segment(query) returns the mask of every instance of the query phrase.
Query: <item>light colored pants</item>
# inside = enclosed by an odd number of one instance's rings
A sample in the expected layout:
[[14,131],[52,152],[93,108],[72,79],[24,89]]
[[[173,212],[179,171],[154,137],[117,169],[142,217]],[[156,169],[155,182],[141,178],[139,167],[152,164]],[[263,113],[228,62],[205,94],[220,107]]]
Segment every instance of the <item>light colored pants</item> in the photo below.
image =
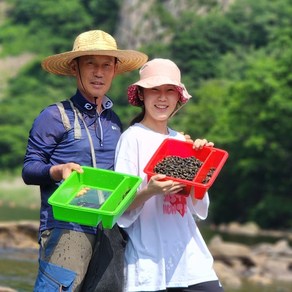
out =
[[[70,291],[76,292],[81,291],[81,284],[85,276],[90,261],[92,256],[96,236],[93,234],[89,234],[63,229],[52,229],[42,232],[40,240],[40,259],[39,273],[36,282],[34,291],[49,291],[43,289],[48,289],[50,286],[51,291],[61,291],[62,287],[67,289],[71,287]],[[54,286],[57,290],[52,290]]]
[[76,292],[122,292],[124,284],[124,253],[127,237],[123,231],[116,225],[111,229],[104,229],[98,226],[97,234],[87,234],[70,230],[56,228],[42,232],[40,239],[39,268],[38,274],[35,285],[34,292],[45,292],[43,291],[53,292],[57,291]]

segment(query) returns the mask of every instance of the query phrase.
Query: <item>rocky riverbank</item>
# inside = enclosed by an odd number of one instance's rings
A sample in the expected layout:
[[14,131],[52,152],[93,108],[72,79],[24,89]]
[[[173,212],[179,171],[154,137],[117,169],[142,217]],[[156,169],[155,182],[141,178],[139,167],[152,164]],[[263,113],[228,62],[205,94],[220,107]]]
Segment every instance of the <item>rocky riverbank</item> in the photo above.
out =
[[225,286],[230,288],[235,291],[241,287],[244,281],[263,286],[269,286],[276,282],[284,282],[292,285],[292,249],[289,243],[292,241],[292,232],[287,232],[271,230],[262,230],[254,223],[249,223],[242,225],[235,223],[214,227],[220,234],[225,233],[248,236],[246,237],[271,237],[275,239],[273,243],[262,242],[251,246],[236,242],[227,242],[222,240],[221,236],[217,235],[212,238],[208,245],[211,252],[215,260],[215,268],[221,280]]
[[[286,232],[260,230],[256,224],[252,223],[241,225],[234,223],[233,223],[212,228],[220,234],[225,233],[241,234],[247,236],[258,236],[262,235],[274,237],[278,239],[273,243],[268,243],[264,242],[250,246],[242,243],[224,241],[220,235],[215,235],[208,243],[209,248],[215,260],[214,266],[223,285],[230,290],[235,291],[241,288],[244,282],[248,282],[262,286],[267,286],[271,285],[276,281],[290,283],[292,288],[292,249],[288,242],[292,240],[292,233]],[[34,221],[20,221],[18,222],[4,222],[0,223],[0,247],[3,249],[7,248],[24,249],[28,248],[37,250],[38,222]],[[8,288],[0,286],[0,292],[7,291],[12,291]]]

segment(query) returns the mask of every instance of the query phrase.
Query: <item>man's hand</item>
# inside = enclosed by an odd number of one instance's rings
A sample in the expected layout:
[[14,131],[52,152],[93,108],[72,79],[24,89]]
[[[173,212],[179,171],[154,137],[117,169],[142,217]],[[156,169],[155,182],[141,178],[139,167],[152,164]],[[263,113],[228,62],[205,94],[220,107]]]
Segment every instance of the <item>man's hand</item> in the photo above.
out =
[[77,171],[79,173],[83,173],[83,170],[79,164],[74,163],[70,162],[70,163],[55,165],[50,168],[50,174],[51,178],[55,181],[59,181],[64,180],[68,177],[70,176],[70,175],[73,171]]

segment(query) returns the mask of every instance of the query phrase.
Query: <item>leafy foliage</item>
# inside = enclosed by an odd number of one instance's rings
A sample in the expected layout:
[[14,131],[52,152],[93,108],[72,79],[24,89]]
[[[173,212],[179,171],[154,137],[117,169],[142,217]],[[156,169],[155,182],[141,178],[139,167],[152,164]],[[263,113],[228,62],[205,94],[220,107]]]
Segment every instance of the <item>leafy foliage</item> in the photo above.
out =
[[112,32],[115,28],[119,6],[119,0],[101,1],[88,0],[80,1],[82,0],[59,1],[47,0],[42,1],[36,0],[23,1],[21,0],[9,0],[13,6],[9,13],[9,19],[1,30],[0,37],[0,42],[5,43],[5,49],[6,54],[17,54],[24,51],[28,51],[46,55],[70,50],[72,45],[72,36],[77,36],[82,31],[93,29],[98,27],[107,31]]
[[[226,149],[229,153],[229,159],[209,192],[212,198],[211,213],[213,222],[243,221],[254,220],[263,227],[278,228],[290,228],[292,223],[291,196],[292,182],[290,178],[291,171],[292,148],[290,136],[292,124],[292,50],[292,5],[290,0],[278,0],[274,1],[262,0],[237,0],[224,12],[218,5],[216,0],[200,1],[206,6],[208,13],[198,15],[185,11],[179,19],[174,18],[165,8],[162,1],[155,1],[149,14],[159,15],[164,33],[171,42],[163,43],[158,39],[144,45],[143,51],[147,51],[150,58],[161,57],[173,59],[181,68],[183,81],[193,98],[171,120],[171,126],[178,130],[182,130],[194,137],[204,137],[215,142],[216,147]],[[22,0],[9,0],[12,5],[7,21],[1,26],[0,33],[1,52],[2,56],[19,54],[27,51],[35,53],[36,58],[21,71],[10,83],[5,97],[0,103],[1,108],[0,123],[0,164],[2,169],[11,170],[21,167],[28,132],[33,120],[44,107],[56,101],[70,97],[75,91],[74,79],[51,75],[41,70],[40,61],[42,56],[70,50],[72,45],[72,37],[83,31],[98,27],[114,35],[122,1],[83,0],[59,1],[57,6],[54,1]],[[126,89],[127,85],[137,80],[138,72],[132,72],[116,77],[109,94],[115,101],[117,111],[126,127],[134,116],[139,112],[138,108],[128,106]]]

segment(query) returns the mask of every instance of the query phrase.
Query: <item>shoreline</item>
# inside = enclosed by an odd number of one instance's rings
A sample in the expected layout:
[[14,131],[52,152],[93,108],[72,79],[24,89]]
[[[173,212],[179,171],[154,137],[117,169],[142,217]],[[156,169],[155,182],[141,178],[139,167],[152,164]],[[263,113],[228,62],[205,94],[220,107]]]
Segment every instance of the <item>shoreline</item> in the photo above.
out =
[[[260,230],[255,223],[249,223],[242,225],[233,222],[227,225],[213,226],[209,228],[215,232],[207,245],[214,259],[214,268],[224,286],[232,291],[238,290],[247,283],[254,285],[260,285],[266,287],[272,287],[277,282],[282,282],[292,287],[292,249],[288,239],[292,239],[292,232]],[[12,253],[14,249],[15,255],[22,250],[31,250],[33,254],[37,256],[38,245],[37,241],[38,235],[39,221],[35,220],[23,220],[19,221],[14,221],[0,222],[0,247],[5,253],[5,249]],[[231,241],[223,239],[223,234],[233,234],[244,236],[247,238],[255,238],[261,235],[269,236],[275,240],[272,244],[266,241],[251,245],[245,244],[241,241]]]

